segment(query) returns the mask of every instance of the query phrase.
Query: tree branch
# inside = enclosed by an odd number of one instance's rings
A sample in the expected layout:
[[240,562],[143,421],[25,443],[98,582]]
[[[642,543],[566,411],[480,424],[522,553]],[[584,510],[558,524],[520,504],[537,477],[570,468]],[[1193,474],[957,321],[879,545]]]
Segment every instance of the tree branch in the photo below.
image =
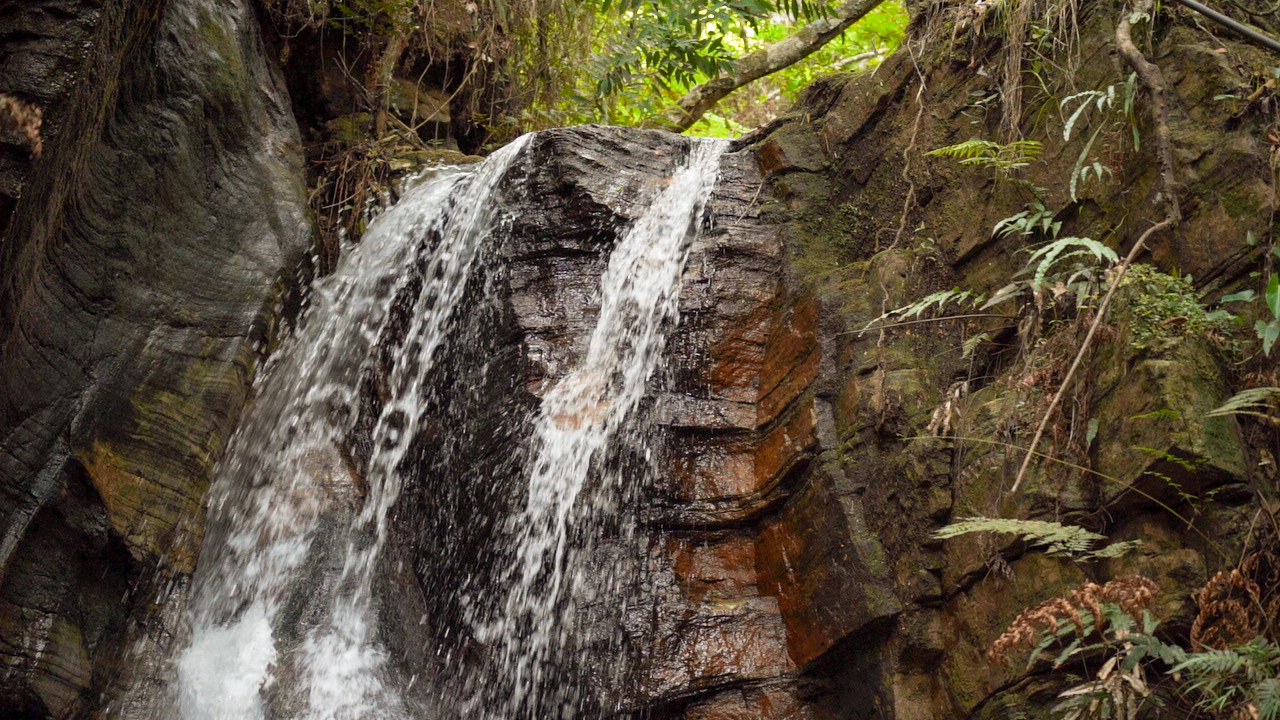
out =
[[[1176,225],[1182,220],[1177,197],[1177,187],[1171,137],[1168,122],[1168,103],[1166,97],[1166,85],[1160,68],[1145,58],[1132,40],[1130,16],[1123,8],[1116,32],[1117,49],[1128,65],[1133,69],[1151,97],[1152,115],[1161,167],[1161,192],[1170,224]],[[1150,18],[1149,22],[1154,23],[1154,10],[1152,0],[1139,0],[1135,7],[1135,14],[1144,13]]]
[[834,15],[811,22],[789,37],[748,54],[734,61],[729,71],[693,88],[657,118],[644,124],[648,127],[657,127],[679,132],[685,131],[704,116],[716,103],[735,90],[755,80],[783,69],[803,59],[834,39],[885,0],[846,0],[835,10]]

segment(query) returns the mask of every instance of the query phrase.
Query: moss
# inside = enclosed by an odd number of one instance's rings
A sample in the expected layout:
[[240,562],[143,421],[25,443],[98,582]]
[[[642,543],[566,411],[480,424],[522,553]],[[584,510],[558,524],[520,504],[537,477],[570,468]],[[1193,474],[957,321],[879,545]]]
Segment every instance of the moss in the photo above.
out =
[[1131,345],[1137,349],[1163,349],[1187,337],[1202,337],[1213,333],[1224,334],[1230,330],[1231,315],[1221,312],[1210,313],[1199,301],[1199,294],[1188,277],[1168,275],[1149,265],[1138,264],[1133,266],[1125,277],[1121,287],[1130,289],[1124,306],[1123,316],[1127,321],[1131,335]]
[[1251,187],[1244,187],[1238,187],[1223,193],[1221,200],[1225,211],[1234,219],[1257,217],[1263,210],[1258,198],[1254,194]]

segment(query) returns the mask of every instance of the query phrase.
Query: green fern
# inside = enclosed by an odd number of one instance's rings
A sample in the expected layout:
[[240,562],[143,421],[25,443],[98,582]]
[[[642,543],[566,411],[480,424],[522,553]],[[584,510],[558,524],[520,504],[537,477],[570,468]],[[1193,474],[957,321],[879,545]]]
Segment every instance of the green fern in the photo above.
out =
[[1280,715],[1280,678],[1273,677],[1260,681],[1254,688],[1256,703],[1260,720],[1276,720]]
[[989,167],[1006,174],[1012,170],[1027,166],[1042,153],[1041,142],[1032,140],[1021,140],[1003,144],[977,138],[972,138],[963,142],[929,151],[926,155],[960,159],[961,164]]
[[1057,240],[1042,247],[1031,254],[1025,268],[1018,274],[1024,274],[1029,271],[1033,271],[1032,288],[1036,290],[1040,289],[1051,271],[1060,263],[1070,258],[1089,257],[1094,259],[1098,265],[1111,265],[1119,262],[1119,258],[1115,251],[1103,244],[1090,238],[1076,237],[1068,237]]
[[1040,232],[1046,238],[1055,238],[1063,223],[1054,220],[1055,212],[1047,208],[1042,202],[1036,201],[1027,205],[1024,210],[1000,221],[993,227],[993,235],[1000,237],[1006,237],[1012,235],[1030,236]]
[[1185,660],[1172,668],[1171,673],[1187,672],[1192,675],[1227,675],[1246,672],[1250,666],[1248,658],[1242,653],[1234,649],[1210,649],[1189,655]]
[[879,323],[890,321],[899,321],[922,318],[924,314],[932,309],[940,311],[948,305],[976,305],[984,301],[986,297],[969,290],[962,290],[958,288],[935,292],[911,304],[888,311],[869,322],[860,332],[865,332]]
[[1079,105],[1064,124],[1063,133],[1063,141],[1070,141],[1074,126],[1091,107],[1101,112],[1110,108],[1114,105],[1117,95],[1115,85],[1110,85],[1104,90],[1089,90],[1074,94],[1060,101],[1060,108],[1065,110],[1068,104],[1078,101]]
[[1271,412],[1274,408],[1273,401],[1280,397],[1280,387],[1259,387],[1245,390],[1231,397],[1221,406],[1206,413],[1205,417],[1212,417],[1242,414],[1268,418],[1275,415]]
[[948,524],[934,533],[934,538],[945,539],[975,532],[993,532],[1017,535],[1033,546],[1042,547],[1047,555],[1058,557],[1069,557],[1084,561],[1117,557],[1141,545],[1140,541],[1130,541],[1115,543],[1097,550],[1092,549],[1095,543],[1106,540],[1106,536],[1088,531],[1081,527],[1048,521],[979,517],[970,517]]
[[1213,714],[1225,714],[1230,711],[1251,706],[1257,710],[1257,718],[1275,720],[1280,712],[1280,647],[1260,637],[1247,645],[1229,649],[1212,649],[1190,654],[1168,672],[1175,677],[1184,673],[1183,689],[1198,694],[1197,708]]

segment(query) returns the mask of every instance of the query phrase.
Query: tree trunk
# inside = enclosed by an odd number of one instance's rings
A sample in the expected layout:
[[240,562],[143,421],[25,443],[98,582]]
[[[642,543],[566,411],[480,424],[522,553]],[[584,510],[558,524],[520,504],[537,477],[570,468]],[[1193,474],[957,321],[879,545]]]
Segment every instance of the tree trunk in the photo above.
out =
[[835,11],[834,15],[811,22],[787,38],[737,59],[728,72],[695,87],[659,116],[645,123],[648,126],[683,132],[704,116],[719,101],[733,91],[755,80],[783,69],[803,59],[825,45],[884,1],[882,0],[845,0]]

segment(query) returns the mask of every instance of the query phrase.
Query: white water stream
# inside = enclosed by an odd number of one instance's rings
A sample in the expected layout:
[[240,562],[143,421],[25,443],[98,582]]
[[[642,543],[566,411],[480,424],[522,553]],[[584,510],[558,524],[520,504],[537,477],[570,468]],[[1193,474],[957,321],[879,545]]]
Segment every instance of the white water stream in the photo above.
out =
[[[447,171],[418,186],[374,224],[333,275],[318,281],[299,331],[282,345],[257,385],[259,395],[219,470],[210,495],[210,529],[193,588],[190,644],[177,660],[177,706],[155,718],[194,720],[428,718],[387,682],[386,653],[376,637],[374,577],[388,533],[388,512],[400,494],[404,462],[430,391],[424,381],[449,333],[468,284],[502,211],[497,189],[528,143],[527,136],[496,153],[472,172]],[[585,354],[573,370],[546,393],[533,432],[527,503],[508,523],[518,558],[494,589],[496,616],[470,618],[472,634],[492,649],[512,689],[464,700],[466,716],[499,720],[538,717],[545,685],[555,682],[554,670],[573,606],[565,597],[583,572],[572,526],[591,515],[581,509],[584,486],[622,484],[624,477],[600,477],[603,456],[643,397],[656,371],[676,310],[680,275],[715,180],[723,142],[695,142],[688,161],[616,244],[602,279],[600,317]],[[397,297],[404,297],[415,262],[424,268],[403,343],[385,377],[382,407],[372,427],[368,460],[358,463],[344,453],[360,409],[360,380],[369,374]],[[326,588],[306,588],[316,565],[328,567]],[[285,618],[301,593],[307,595],[303,617]]]
[[582,584],[583,578],[572,575],[589,570],[578,556],[589,549],[572,547],[572,525],[616,510],[608,507],[583,508],[579,498],[593,473],[616,476],[596,478],[602,498],[617,500],[620,495],[612,490],[625,480],[601,466],[601,458],[645,393],[646,385],[658,369],[669,326],[676,318],[680,279],[706,203],[712,191],[726,143],[703,141],[694,144],[687,163],[676,171],[645,212],[619,239],[601,280],[601,310],[585,355],[574,368],[545,394],[535,428],[526,508],[513,518],[518,561],[510,576],[499,618],[478,630],[480,639],[502,648],[502,661],[514,686],[510,697],[487,710],[486,716],[500,718],[537,717],[544,705],[541,695],[556,679],[557,655],[573,625],[564,615],[575,608],[564,602],[566,588]]

